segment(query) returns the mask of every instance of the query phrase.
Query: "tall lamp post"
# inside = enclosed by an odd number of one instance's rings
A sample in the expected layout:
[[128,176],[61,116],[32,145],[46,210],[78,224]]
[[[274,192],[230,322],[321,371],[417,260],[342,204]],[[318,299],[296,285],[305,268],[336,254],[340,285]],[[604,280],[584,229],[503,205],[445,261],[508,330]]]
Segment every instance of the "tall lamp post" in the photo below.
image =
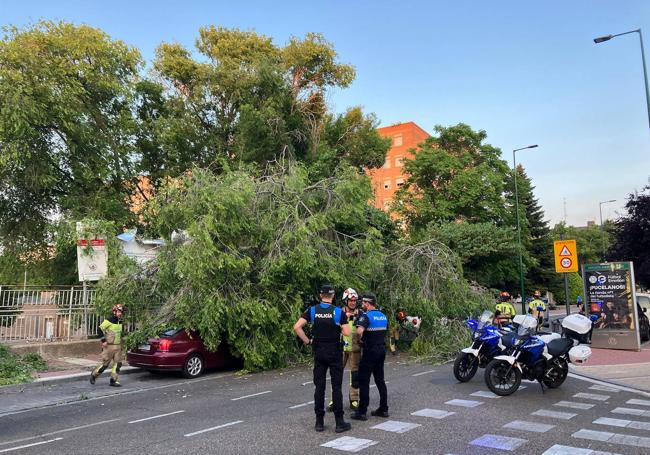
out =
[[613,35],[608,35],[599,37],[594,39],[594,42],[597,44],[607,41],[611,40],[612,38],[633,33],[638,33],[640,41],[641,54],[643,67],[645,88],[648,119],[649,126],[650,128],[650,92],[648,84],[648,77],[647,73],[643,41],[641,28],[638,29]]
[[519,267],[520,283],[522,314],[525,314],[525,291],[524,287],[523,264],[521,233],[520,219],[518,205],[518,194],[517,177],[516,154],[517,151],[528,149],[537,148],[537,144],[513,150],[513,166],[514,182],[516,205],[515,210],[516,214],[518,241],[519,263]]
[[608,203],[616,202],[616,200],[607,200],[609,201],[605,201],[599,202],[600,222],[601,233],[602,241],[602,245],[603,261],[605,260],[605,256],[606,252],[605,247],[605,233],[603,224],[602,209],[602,205]]

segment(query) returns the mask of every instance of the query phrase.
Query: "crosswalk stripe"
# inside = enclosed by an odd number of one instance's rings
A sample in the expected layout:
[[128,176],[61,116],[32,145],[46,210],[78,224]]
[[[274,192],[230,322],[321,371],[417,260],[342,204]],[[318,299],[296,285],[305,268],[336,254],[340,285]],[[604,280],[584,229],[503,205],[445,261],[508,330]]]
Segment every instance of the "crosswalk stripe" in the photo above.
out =
[[635,399],[631,399],[626,402],[626,404],[634,405],[649,406],[650,406],[650,400]]
[[624,428],[630,428],[642,430],[650,430],[650,422],[635,421],[631,420],[621,419],[615,419],[602,417],[592,422],[595,424],[607,425]]
[[533,422],[525,421],[515,420],[503,426],[505,428],[520,430],[528,432],[533,432],[542,433],[546,432],[555,427],[554,425],[550,425],[537,422]]
[[607,452],[597,451],[590,449],[581,448],[562,445],[558,445],[556,444],[541,454],[542,455],[620,455],[613,453]]
[[596,394],[586,393],[581,392],[581,393],[574,394],[573,397],[578,398],[590,399],[598,401],[606,401],[611,398],[609,395]]
[[611,412],[615,414],[621,414],[632,415],[637,416],[650,417],[650,411],[646,411],[642,409],[630,408],[618,407],[611,411]]
[[472,396],[476,396],[485,398],[496,399],[502,398],[502,397],[491,392],[487,391],[482,391],[482,390],[469,394]]
[[445,404],[454,406],[458,406],[471,408],[476,407],[483,404],[483,402],[470,400],[454,399],[453,399],[446,402],[445,403]]
[[367,439],[357,438],[348,436],[344,436],[320,445],[323,447],[327,447],[343,451],[353,452],[357,452],[364,449],[374,445],[379,442]]
[[438,419],[442,419],[451,415],[455,414],[455,412],[450,412],[441,410],[431,409],[426,408],[421,410],[411,413],[411,415]]
[[554,406],[565,407],[569,408],[585,410],[593,408],[596,404],[583,403],[567,401],[560,401],[556,403],[555,402]]
[[613,387],[605,386],[596,384],[591,386],[590,385],[589,389],[593,390],[609,392],[613,393],[617,393],[620,392],[620,389]]
[[529,441],[525,439],[489,434],[486,434],[472,441],[468,444],[484,447],[512,451],[525,444]]
[[573,413],[554,411],[544,409],[540,409],[530,414],[532,415],[555,418],[563,420],[569,420],[578,414]]
[[582,429],[577,432],[573,433],[571,437],[585,439],[592,441],[600,441],[615,444],[637,447],[645,447],[650,448],[650,438],[648,437],[634,436],[608,432],[607,432]]
[[371,427],[371,429],[377,429],[385,431],[393,432],[398,433],[404,433],[413,429],[422,426],[419,424],[407,422],[403,422],[390,420]]

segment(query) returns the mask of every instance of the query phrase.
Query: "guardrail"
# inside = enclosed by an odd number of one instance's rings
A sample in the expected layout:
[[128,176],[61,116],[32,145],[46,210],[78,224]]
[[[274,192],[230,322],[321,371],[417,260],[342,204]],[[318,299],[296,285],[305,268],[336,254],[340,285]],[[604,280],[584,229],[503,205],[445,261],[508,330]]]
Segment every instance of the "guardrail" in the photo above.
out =
[[0,285],[0,342],[15,341],[64,341],[84,339],[97,334],[98,325],[102,322],[94,309],[95,289],[81,286],[59,287],[11,286]]

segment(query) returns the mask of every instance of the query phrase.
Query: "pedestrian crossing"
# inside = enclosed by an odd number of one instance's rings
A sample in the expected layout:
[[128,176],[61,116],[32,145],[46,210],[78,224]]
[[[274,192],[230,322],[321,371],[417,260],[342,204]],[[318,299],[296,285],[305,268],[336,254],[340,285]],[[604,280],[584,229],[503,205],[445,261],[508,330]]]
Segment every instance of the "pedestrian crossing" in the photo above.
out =
[[[499,430],[466,438],[466,446],[492,450],[488,453],[526,453],[544,455],[625,455],[630,448],[634,448],[636,453],[641,453],[646,449],[650,450],[650,421],[639,420],[650,415],[650,400],[628,399],[623,406],[613,406],[608,403],[612,396],[607,394],[616,394],[621,391],[614,387],[595,384],[589,387],[589,392],[574,393],[571,399],[546,402],[544,408],[530,410],[531,420],[513,420],[494,428]],[[445,419],[467,419],[468,413],[477,413],[486,402],[470,398],[481,398],[490,401],[501,397],[485,390],[477,390],[440,403],[440,407],[420,409],[410,412],[408,421],[386,420],[366,429],[376,437],[366,435],[368,439],[349,437],[337,438],[321,446],[349,452],[358,452],[379,443],[380,435],[372,432],[379,431],[401,434],[427,427],[428,423]],[[529,444],[536,435],[566,429],[566,425],[571,425],[566,436],[568,444],[554,444],[541,449],[532,450],[533,445]],[[601,414],[588,418],[580,413],[596,411]],[[610,449],[605,451],[597,451],[594,447]],[[464,453],[469,449],[458,449],[457,453]]]

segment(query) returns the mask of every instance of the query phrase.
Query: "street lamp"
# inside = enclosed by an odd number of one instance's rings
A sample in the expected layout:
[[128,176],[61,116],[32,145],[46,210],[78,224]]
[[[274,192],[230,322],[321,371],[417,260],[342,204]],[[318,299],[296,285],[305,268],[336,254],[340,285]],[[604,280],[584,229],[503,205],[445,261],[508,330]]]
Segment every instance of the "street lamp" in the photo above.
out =
[[514,181],[516,204],[516,215],[517,225],[518,241],[519,263],[519,268],[521,296],[522,314],[525,314],[525,299],[523,269],[522,246],[520,220],[518,206],[517,172],[516,165],[516,152],[521,150],[537,148],[537,144],[531,145],[521,148],[513,150],[513,165]]
[[639,34],[641,53],[643,67],[646,98],[647,110],[649,126],[650,126],[650,92],[648,84],[648,79],[645,58],[644,52],[644,48],[641,28],[638,29],[613,35],[608,35],[599,37],[594,39],[594,42],[597,44],[607,41],[611,40],[612,38],[628,34],[635,33]]
[[605,260],[605,253],[606,255],[605,246],[605,234],[603,224],[602,209],[602,205],[608,203],[616,202],[616,200],[607,200],[609,201],[605,201],[599,202],[600,221],[601,235],[602,239],[602,243],[603,261]]

